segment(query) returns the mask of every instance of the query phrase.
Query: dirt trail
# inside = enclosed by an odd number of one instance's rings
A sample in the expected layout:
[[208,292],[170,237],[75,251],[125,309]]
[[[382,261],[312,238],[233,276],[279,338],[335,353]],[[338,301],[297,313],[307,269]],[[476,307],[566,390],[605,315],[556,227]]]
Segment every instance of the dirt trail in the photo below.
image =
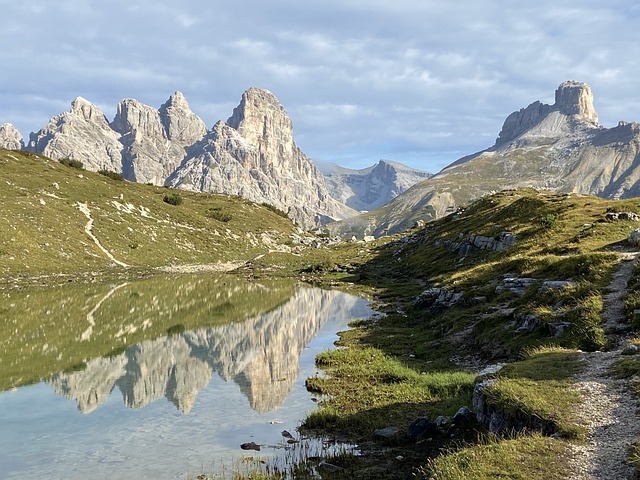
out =
[[582,353],[582,359],[587,365],[585,369],[578,377],[576,387],[583,395],[584,403],[581,407],[580,418],[587,428],[587,438],[584,445],[577,445],[573,447],[575,455],[572,461],[573,473],[570,478],[578,480],[591,480],[632,479],[636,478],[634,468],[626,464],[629,446],[640,436],[640,423],[637,418],[638,403],[630,388],[628,380],[619,380],[611,377],[610,370],[614,363],[619,359],[626,342],[631,336],[625,322],[623,296],[634,265],[640,252],[621,253],[621,262],[612,279],[609,292],[604,298],[604,305],[602,313],[604,328],[612,350],[605,352]]
[[123,267],[129,267],[129,265],[116,259],[100,242],[94,234],[92,233],[93,221],[90,210],[87,203],[82,203],[78,202],[77,205],[78,209],[85,215],[88,221],[85,227],[85,232],[94,242],[103,253],[114,263]]

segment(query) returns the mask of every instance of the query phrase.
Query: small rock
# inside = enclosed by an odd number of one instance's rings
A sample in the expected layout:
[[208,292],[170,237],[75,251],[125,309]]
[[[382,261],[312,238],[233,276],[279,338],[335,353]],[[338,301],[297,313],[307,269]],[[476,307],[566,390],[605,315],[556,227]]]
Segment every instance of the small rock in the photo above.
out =
[[430,433],[435,432],[438,426],[436,422],[426,417],[419,417],[410,424],[407,431],[407,434],[409,438],[415,441],[418,441],[424,438]]
[[336,465],[327,462],[323,460],[323,461],[320,462],[318,466],[319,470],[326,471],[324,472],[334,473],[339,471],[343,469],[342,468]]
[[556,338],[560,337],[570,326],[571,324],[567,322],[551,322],[546,324],[549,331],[552,336]]
[[475,413],[467,406],[462,406],[456,413],[453,418],[453,422],[456,424],[466,424],[474,422],[476,419]]
[[293,437],[291,433],[286,430],[283,430],[281,433],[283,437],[290,439],[294,438]]
[[624,347],[622,354],[629,355],[638,353],[640,349],[637,345],[631,344],[629,344]]
[[240,445],[240,448],[243,450],[253,450],[260,451],[261,449],[260,445],[259,445],[254,442],[247,442],[249,443],[244,443]]
[[377,429],[373,431],[373,437],[376,438],[382,438],[387,439],[394,438],[398,433],[398,428],[394,426],[389,426],[391,427],[380,428],[382,429]]

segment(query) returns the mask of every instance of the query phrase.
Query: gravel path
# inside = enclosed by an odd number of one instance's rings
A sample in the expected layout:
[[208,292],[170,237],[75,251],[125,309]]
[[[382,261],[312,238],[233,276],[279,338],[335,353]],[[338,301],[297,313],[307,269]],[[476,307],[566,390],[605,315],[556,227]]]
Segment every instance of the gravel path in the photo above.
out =
[[587,438],[584,445],[577,445],[573,447],[575,455],[572,461],[573,473],[570,478],[578,480],[591,480],[636,479],[634,468],[625,463],[629,446],[640,436],[640,423],[637,418],[638,403],[630,389],[628,380],[619,380],[611,377],[610,370],[613,364],[619,359],[626,342],[631,336],[624,322],[623,296],[626,291],[626,286],[639,252],[622,253],[620,266],[613,276],[609,292],[605,297],[602,315],[605,329],[611,348],[609,352],[595,352],[582,354],[582,360],[588,365],[577,378],[576,388],[582,393],[584,401],[580,413],[580,419],[587,428]]

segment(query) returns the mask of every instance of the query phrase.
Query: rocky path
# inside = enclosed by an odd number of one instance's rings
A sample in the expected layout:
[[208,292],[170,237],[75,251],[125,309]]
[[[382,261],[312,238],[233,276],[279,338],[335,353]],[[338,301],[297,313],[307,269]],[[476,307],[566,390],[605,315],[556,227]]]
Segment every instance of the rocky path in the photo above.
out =
[[87,217],[87,223],[85,226],[85,232],[94,242],[103,253],[114,263],[123,267],[130,267],[127,264],[116,259],[100,242],[97,238],[92,232],[93,220],[90,210],[87,203],[82,203],[78,202],[77,205],[78,209]]
[[626,463],[629,446],[640,436],[640,422],[636,416],[638,403],[629,386],[629,381],[612,378],[610,370],[618,359],[630,335],[626,326],[623,304],[623,296],[634,265],[637,260],[639,252],[622,253],[620,266],[613,276],[609,292],[604,299],[603,318],[604,326],[611,348],[608,352],[583,353],[582,360],[588,365],[578,377],[576,387],[583,394],[584,403],[580,412],[580,420],[587,426],[587,438],[584,445],[577,445],[573,447],[575,455],[572,461],[573,473],[570,478],[578,480],[632,479],[636,478],[634,468]]

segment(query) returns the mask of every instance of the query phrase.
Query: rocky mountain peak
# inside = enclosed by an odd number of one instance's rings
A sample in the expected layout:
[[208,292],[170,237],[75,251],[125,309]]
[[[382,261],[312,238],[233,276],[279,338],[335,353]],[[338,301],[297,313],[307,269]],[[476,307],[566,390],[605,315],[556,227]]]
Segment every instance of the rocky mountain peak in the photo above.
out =
[[[536,101],[525,108],[511,114],[507,117],[500,132],[495,145],[497,147],[512,141],[526,132],[531,131],[536,127],[532,135],[542,137],[555,137],[574,133],[580,130],[588,130],[598,126],[598,116],[593,106],[593,95],[589,86],[584,83],[573,81],[567,81],[560,84],[555,93],[555,105],[549,105]],[[569,126],[568,118],[578,120]]]
[[109,124],[102,111],[95,105],[82,97],[78,96],[72,101],[71,106],[70,113],[79,117],[89,122],[99,123],[103,125]]
[[562,113],[566,115],[576,115],[596,124],[598,123],[598,115],[593,106],[593,95],[589,86],[585,83],[574,81],[567,81],[560,84],[555,93],[555,107]]
[[166,137],[166,134],[160,120],[160,116],[157,110],[134,99],[125,99],[118,103],[116,115],[111,125],[114,130],[123,135],[130,133],[137,134],[144,136],[155,137],[159,136]]
[[159,114],[169,140],[176,142],[183,146],[190,145],[203,138],[207,132],[207,128],[205,124],[191,109],[184,95],[177,90],[159,109]]
[[6,123],[0,126],[0,148],[3,148],[11,150],[20,150],[24,148],[24,143],[23,138],[21,134],[16,127],[9,123]]
[[238,131],[242,136],[252,144],[258,146],[263,145],[267,148],[272,148],[280,144],[285,144],[289,145],[293,143],[293,132],[292,123],[285,109],[270,91],[253,87],[244,92],[240,104],[234,109],[231,117],[227,120],[227,124]]

